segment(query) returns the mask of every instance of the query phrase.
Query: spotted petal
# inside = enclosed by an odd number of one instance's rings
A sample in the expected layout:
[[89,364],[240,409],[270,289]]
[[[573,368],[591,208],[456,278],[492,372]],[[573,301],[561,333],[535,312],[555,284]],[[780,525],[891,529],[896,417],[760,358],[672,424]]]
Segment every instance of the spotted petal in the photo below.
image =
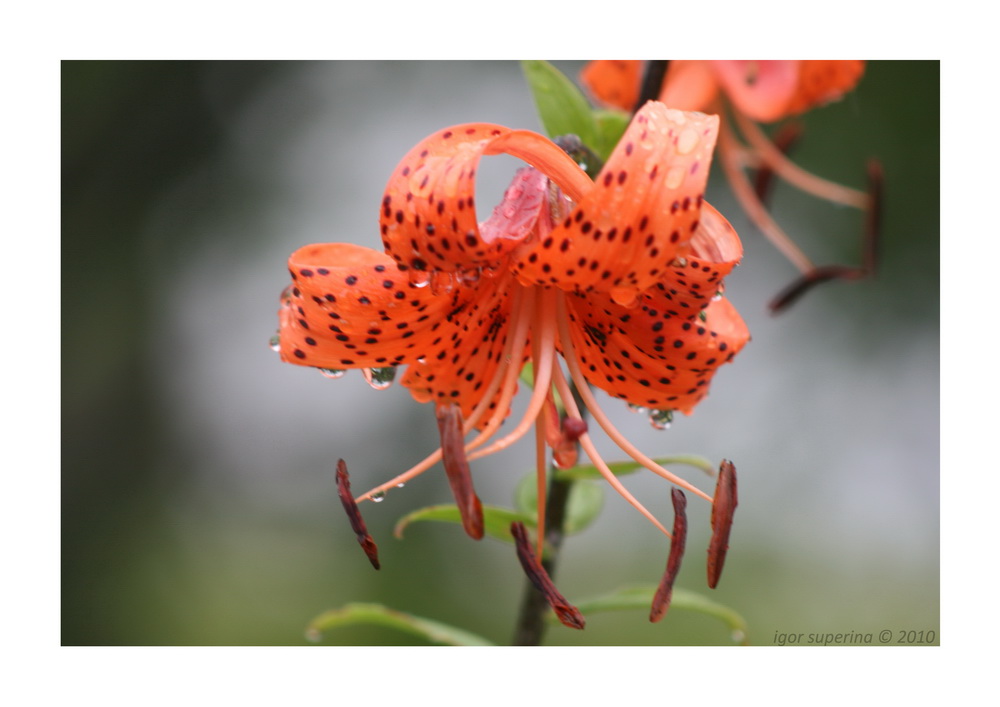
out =
[[731,360],[749,339],[748,329],[729,301],[716,297],[724,278],[742,257],[742,247],[736,232],[717,211],[706,203],[702,211],[703,219],[692,242],[688,258],[671,266],[658,283],[640,296],[637,306],[626,308],[610,300],[593,295],[569,298],[569,315],[575,321],[573,346],[585,376],[590,383],[634,405],[689,413],[707,393],[710,380],[718,366]]
[[632,304],[639,293],[658,282],[673,259],[686,254],[697,226],[719,123],[718,117],[673,110],[651,101],[637,114],[596,180],[593,188],[579,201],[575,209],[544,238],[526,245],[516,252],[516,269],[521,280],[529,284],[554,285],[570,291],[607,293],[618,303]]
[[280,352],[282,360],[301,365],[330,369],[391,366],[415,362],[430,353],[439,323],[452,311],[466,304],[475,292],[470,288],[458,284],[448,295],[435,294],[430,287],[414,287],[387,255],[352,244],[336,243],[305,246],[291,255],[288,266],[294,282],[284,293],[280,315]]
[[389,181],[383,198],[380,219],[382,241],[386,251],[403,271],[477,272],[481,268],[495,269],[531,230],[533,223],[527,221],[508,224],[508,229],[502,232],[495,228],[478,228],[475,206],[475,178],[481,156],[503,152],[520,157],[540,168],[549,176],[567,188],[577,191],[590,181],[572,159],[552,143],[536,134],[486,123],[457,125],[429,136],[416,145],[400,162]]

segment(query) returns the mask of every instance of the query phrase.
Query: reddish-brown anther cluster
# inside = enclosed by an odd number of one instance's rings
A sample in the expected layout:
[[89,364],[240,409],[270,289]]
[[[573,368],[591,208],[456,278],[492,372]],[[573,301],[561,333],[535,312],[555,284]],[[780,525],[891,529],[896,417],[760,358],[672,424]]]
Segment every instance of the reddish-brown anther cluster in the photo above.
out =
[[460,513],[464,529],[470,537],[477,540],[482,538],[484,533],[484,523],[481,502],[474,490],[468,462],[465,453],[461,407],[453,403],[437,407],[437,416],[442,448],[442,462]]
[[358,541],[372,565],[376,570],[380,569],[377,547],[372,537],[368,532],[358,506],[351,493],[348,473],[345,461],[341,458],[337,463],[336,477],[339,497],[350,521],[351,526],[356,534]]
[[707,574],[709,587],[715,588],[721,575],[728,547],[734,512],[738,502],[735,466],[729,460],[723,460],[720,466],[711,516],[712,535],[708,551]]
[[672,502],[675,514],[671,543],[665,572],[654,596],[649,618],[651,622],[657,622],[664,616],[669,606],[672,596],[673,584],[678,574],[685,547],[687,530],[686,509],[686,498],[681,490],[674,488],[672,492]]
[[521,564],[527,576],[532,583],[544,596],[562,624],[570,628],[581,629],[585,627],[584,617],[576,607],[569,603],[567,599],[557,590],[548,574],[540,562],[532,549],[523,523],[515,522],[511,524],[511,533],[515,539],[517,554]]

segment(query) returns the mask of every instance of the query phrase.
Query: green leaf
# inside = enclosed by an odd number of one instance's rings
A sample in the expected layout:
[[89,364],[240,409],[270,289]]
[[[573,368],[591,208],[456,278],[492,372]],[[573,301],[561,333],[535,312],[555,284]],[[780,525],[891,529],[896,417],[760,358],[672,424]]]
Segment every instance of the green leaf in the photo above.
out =
[[[484,529],[485,534],[500,540],[513,543],[513,538],[510,532],[511,522],[520,521],[533,528],[536,521],[533,516],[520,513],[510,509],[500,507],[483,505]],[[399,520],[394,529],[394,535],[398,538],[402,538],[403,532],[411,523],[423,521],[434,521],[461,524],[461,517],[458,507],[453,504],[445,504],[426,507],[411,512]]]
[[[579,533],[587,527],[597,518],[603,505],[604,495],[602,486],[586,481],[572,484],[567,502],[565,514],[564,534],[569,535]],[[515,505],[524,514],[530,516],[537,526],[537,488],[536,477],[532,474],[521,479],[515,491]]]
[[[704,457],[697,455],[682,454],[653,459],[653,461],[662,466],[673,464],[682,464],[699,468],[711,476],[715,477],[715,468],[709,460]],[[587,479],[599,479],[603,478],[599,470],[594,465],[580,465],[566,469],[559,470],[555,472],[561,481],[575,481]],[[628,474],[643,468],[638,462],[633,461],[609,462],[608,467],[616,476]]]
[[605,163],[627,128],[630,121],[630,114],[615,110],[598,110],[593,113],[596,122],[597,130],[597,139],[593,150]]
[[452,626],[388,608],[379,604],[353,603],[341,608],[325,612],[311,621],[306,630],[307,639],[315,642],[321,639],[323,633],[338,627],[361,624],[372,624],[385,626],[420,636],[430,642],[444,645],[467,646],[486,646],[494,644],[482,637]]
[[593,149],[598,142],[598,128],[589,104],[581,91],[571,81],[548,62],[540,61],[522,61],[522,67],[529,84],[543,127],[550,137],[573,134],[579,137],[583,144]]
[[[716,618],[724,622],[730,630],[733,641],[742,645],[749,645],[746,621],[738,613],[699,594],[684,589],[674,588],[670,605],[670,611],[679,610],[692,611]],[[595,612],[628,609],[640,609],[649,611],[657,587],[647,586],[634,586],[619,589],[609,594],[592,599],[576,602],[577,608],[585,615]]]

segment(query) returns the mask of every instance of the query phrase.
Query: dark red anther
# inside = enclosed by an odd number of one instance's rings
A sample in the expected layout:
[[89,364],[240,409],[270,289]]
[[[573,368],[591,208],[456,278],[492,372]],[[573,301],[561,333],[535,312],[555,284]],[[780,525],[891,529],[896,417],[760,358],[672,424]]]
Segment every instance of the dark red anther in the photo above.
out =
[[562,624],[570,628],[581,629],[585,628],[585,621],[583,616],[576,607],[570,604],[556,588],[548,574],[535,555],[530,543],[523,523],[514,521],[511,525],[511,532],[515,540],[518,558],[527,576],[532,583],[543,595],[552,608]]
[[575,443],[583,434],[587,433],[588,429],[586,421],[579,418],[567,416],[562,422],[562,432],[565,439]]
[[869,185],[862,253],[862,267],[832,265],[816,267],[807,272],[791,283],[772,299],[768,306],[772,314],[776,314],[787,308],[815,286],[831,280],[841,280],[854,281],[873,276],[876,270],[881,224],[883,193],[883,170],[879,161],[872,159],[868,165],[868,179]]
[[376,570],[380,569],[376,545],[372,537],[368,532],[358,506],[351,493],[349,479],[345,460],[339,459],[337,465],[336,475],[338,490],[338,495],[347,514],[352,528],[356,534],[359,543],[373,566]]
[[436,412],[441,440],[442,461],[461,516],[464,529],[471,538],[478,540],[484,536],[484,523],[481,503],[473,488],[471,474],[465,451],[465,446],[461,408],[455,403],[437,407]]
[[727,551],[730,532],[737,503],[737,486],[735,466],[729,460],[722,460],[720,467],[711,516],[712,535],[708,550],[707,574],[709,588],[715,588],[721,575]]
[[771,301],[768,306],[772,314],[777,314],[786,309],[808,291],[818,285],[831,280],[846,280],[850,281],[862,279],[868,275],[868,270],[861,268],[837,265],[815,267],[791,283],[776,296]]
[[653,600],[649,617],[651,622],[658,622],[668,610],[672,595],[673,584],[678,574],[685,547],[687,528],[686,511],[686,497],[680,489],[674,488],[672,492],[672,499],[675,515],[671,543],[665,572],[662,578]]
[[875,159],[871,159],[868,165],[868,207],[866,218],[865,246],[863,256],[863,265],[870,275],[874,275],[877,265],[877,259],[881,228],[883,193],[883,169],[881,163]]

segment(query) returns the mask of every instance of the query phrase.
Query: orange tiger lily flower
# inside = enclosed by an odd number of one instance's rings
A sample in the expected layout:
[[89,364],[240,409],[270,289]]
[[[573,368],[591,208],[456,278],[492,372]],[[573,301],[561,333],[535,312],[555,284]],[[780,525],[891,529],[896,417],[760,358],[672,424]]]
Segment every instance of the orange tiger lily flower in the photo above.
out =
[[[719,148],[724,171],[745,212],[766,237],[801,271],[803,278],[771,304],[775,311],[786,305],[808,285],[830,278],[857,279],[874,271],[874,248],[870,244],[876,237],[881,173],[876,166],[869,167],[869,194],[815,176],[798,167],[785,156],[787,145],[797,137],[797,131],[780,133],[773,143],[755,123],[779,121],[841,98],[855,87],[865,71],[865,62],[852,60],[754,61],[681,61],[671,61],[659,93],[659,100],[676,108],[731,115],[746,144],[741,143],[733,126],[725,119],[720,130]],[[763,204],[764,194],[773,173],[799,188],[820,198],[868,211],[864,265],[858,269],[839,266],[816,267],[778,225]],[[644,61],[593,61],[581,72],[581,80],[599,102],[631,111],[639,98]],[[752,185],[743,170],[758,169],[758,185]]]
[[[742,247],[735,230],[703,197],[718,127],[718,117],[674,110],[652,101],[640,110],[594,182],[560,147],[538,134],[490,124],[460,124],[425,138],[404,157],[389,180],[380,208],[380,229],[385,253],[344,243],[308,245],[293,253],[288,264],[293,283],[283,294],[277,347],[284,362],[318,368],[333,377],[350,368],[363,369],[374,385],[390,380],[399,366],[408,367],[400,381],[417,401],[435,403],[442,447],[409,470],[357,497],[358,502],[375,498],[443,460],[468,534],[482,537],[481,507],[471,485],[469,462],[509,447],[535,426],[541,490],[546,470],[546,443],[566,455],[565,442],[578,442],[609,483],[667,536],[665,527],[626,490],[597,452],[570,391],[574,383],[594,420],[633,459],[675,484],[711,501],[708,495],[639,452],[606,418],[590,389],[591,384],[630,404],[654,410],[689,413],[705,397],[716,368],[732,359],[748,340],[748,330],[733,306],[722,297],[722,281],[742,257]],[[532,165],[519,171],[489,219],[477,224],[474,201],[476,172],[482,155],[511,154]],[[523,364],[533,363],[534,386],[525,414],[504,436],[495,437],[510,410]],[[562,429],[547,405],[557,390],[572,422]],[[544,492],[539,497],[539,555],[544,521]]]

